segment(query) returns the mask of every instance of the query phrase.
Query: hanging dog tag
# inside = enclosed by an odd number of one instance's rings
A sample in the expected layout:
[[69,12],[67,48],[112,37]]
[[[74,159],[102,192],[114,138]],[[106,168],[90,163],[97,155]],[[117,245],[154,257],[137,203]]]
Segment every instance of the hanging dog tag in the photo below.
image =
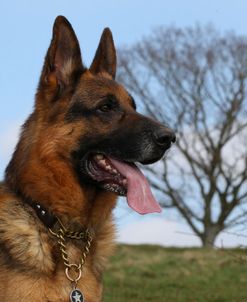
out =
[[85,302],[84,299],[83,295],[80,290],[76,289],[75,289],[71,291],[70,296],[70,301],[73,302]]

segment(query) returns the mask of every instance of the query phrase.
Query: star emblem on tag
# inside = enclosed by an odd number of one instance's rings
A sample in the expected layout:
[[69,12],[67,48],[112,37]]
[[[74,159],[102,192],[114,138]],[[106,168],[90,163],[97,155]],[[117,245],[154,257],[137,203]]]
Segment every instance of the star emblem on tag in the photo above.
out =
[[85,302],[84,299],[83,295],[80,290],[76,289],[72,291],[70,295],[70,301],[73,302]]

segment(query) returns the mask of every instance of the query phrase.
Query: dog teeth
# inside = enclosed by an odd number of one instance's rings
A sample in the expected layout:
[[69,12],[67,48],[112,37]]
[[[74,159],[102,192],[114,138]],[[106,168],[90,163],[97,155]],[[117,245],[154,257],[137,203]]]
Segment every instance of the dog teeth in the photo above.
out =
[[95,155],[94,159],[96,160],[98,164],[108,172],[109,172],[114,175],[121,176],[119,172],[112,166],[108,163],[102,154],[98,154],[96,155]]
[[106,160],[102,159],[97,162],[103,167],[106,167]]
[[114,174],[118,174],[118,171],[117,170],[113,168],[112,171]]
[[98,160],[98,161],[103,159],[105,157],[101,154],[97,154],[96,156],[95,154],[95,159]]
[[112,171],[112,167],[110,165],[106,165],[105,168],[107,171]]
[[124,186],[128,185],[127,184],[127,179],[124,179],[120,181],[120,184]]

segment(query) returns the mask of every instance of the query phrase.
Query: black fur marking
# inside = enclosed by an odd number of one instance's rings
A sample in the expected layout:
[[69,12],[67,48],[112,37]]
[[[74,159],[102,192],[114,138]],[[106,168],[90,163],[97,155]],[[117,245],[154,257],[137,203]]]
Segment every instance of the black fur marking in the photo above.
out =
[[75,102],[70,108],[65,117],[66,122],[73,122],[82,118],[84,118],[82,117],[88,118],[94,114],[95,114],[95,110],[94,109],[90,109],[87,107],[81,102]]
[[109,94],[109,95],[103,97],[99,100],[94,102],[93,107],[91,104],[91,107],[85,105],[83,101],[79,100],[76,100],[72,105],[67,113],[64,119],[68,122],[73,122],[82,118],[89,118],[92,116],[98,116],[104,119],[105,120],[112,119],[114,113],[118,113],[123,112],[119,106],[119,102],[114,95]]

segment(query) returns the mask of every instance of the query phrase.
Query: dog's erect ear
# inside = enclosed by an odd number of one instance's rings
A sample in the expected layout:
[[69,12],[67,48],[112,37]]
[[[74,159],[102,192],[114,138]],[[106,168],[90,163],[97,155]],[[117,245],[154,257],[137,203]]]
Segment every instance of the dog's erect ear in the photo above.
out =
[[114,80],[116,73],[116,52],[113,39],[112,34],[109,28],[105,28],[102,34],[95,56],[91,65],[90,70],[93,73],[106,72],[111,75]]
[[62,16],[58,16],[54,22],[53,31],[53,35],[51,43],[46,56],[45,61],[40,80],[41,84],[55,86],[59,85],[63,87],[73,83],[78,76],[83,70],[83,66],[82,62],[80,49],[78,41],[76,36],[72,27],[66,18]]

